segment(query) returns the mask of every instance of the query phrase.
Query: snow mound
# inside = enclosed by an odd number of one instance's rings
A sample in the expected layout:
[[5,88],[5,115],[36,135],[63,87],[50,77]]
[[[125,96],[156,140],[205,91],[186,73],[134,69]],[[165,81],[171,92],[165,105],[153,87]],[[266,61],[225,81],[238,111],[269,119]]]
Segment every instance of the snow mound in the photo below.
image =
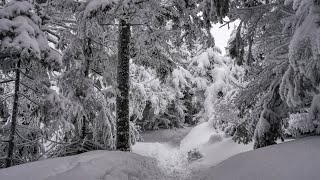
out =
[[[301,139],[267,147],[244,153],[236,155],[211,168],[192,177],[191,179],[204,180],[212,180],[210,179],[219,180],[312,180],[319,179],[320,155],[319,157],[320,141],[320,137],[309,137]],[[214,150],[212,153],[216,153]]]
[[212,122],[205,122],[203,123],[202,123],[193,128],[185,138],[181,141],[180,148],[183,151],[187,152],[191,150],[195,149],[208,142],[211,136],[217,133],[217,132],[214,127],[213,128]]
[[203,155],[203,158],[193,162],[194,163],[190,164],[190,168],[192,169],[193,173],[196,173],[200,171],[203,171],[222,162],[227,159],[237,154],[252,150],[252,143],[251,143],[247,145],[242,144],[238,144],[233,141],[231,137],[225,137],[224,138],[222,134],[220,136],[224,139],[220,142],[216,142],[212,144],[208,143],[203,145],[198,148],[199,152]]
[[66,157],[57,158],[34,162],[0,170],[0,174],[1,180],[16,180],[20,179],[27,180],[98,180],[152,180],[162,180],[166,179],[159,169],[156,161],[152,158],[139,155],[134,153],[111,151],[91,151],[93,152],[84,153],[79,155]]
[[136,143],[133,147],[133,152],[140,154],[145,156],[152,157],[158,160],[158,164],[160,169],[165,173],[167,178],[166,180],[172,179],[176,180],[181,179],[185,179],[190,173],[190,172],[187,168],[187,154],[185,153],[181,153],[178,148],[167,143],[162,143],[152,142],[154,143],[138,142],[140,143]]
[[[214,128],[213,126],[213,122],[204,122],[191,129],[191,130],[181,142],[180,146],[172,145],[171,140],[167,138],[175,139],[175,135],[181,139],[181,132],[171,132],[171,134],[165,135],[164,132],[158,133],[154,131],[147,135],[153,137],[150,142],[138,142],[133,147],[133,152],[145,156],[153,157],[158,160],[159,167],[165,174],[168,180],[172,179],[177,180],[181,180],[188,179],[192,174],[204,171],[212,166],[222,162],[232,156],[247,151],[252,150],[252,144],[246,145],[235,143],[232,139],[223,132]],[[152,142],[152,140],[160,140],[160,142]],[[197,157],[193,159],[192,155],[196,155]],[[167,143],[163,140],[167,140]]]
[[221,142],[222,140],[222,138],[220,134],[214,134],[212,135],[211,135],[209,140],[208,143],[209,144],[214,144],[218,142]]

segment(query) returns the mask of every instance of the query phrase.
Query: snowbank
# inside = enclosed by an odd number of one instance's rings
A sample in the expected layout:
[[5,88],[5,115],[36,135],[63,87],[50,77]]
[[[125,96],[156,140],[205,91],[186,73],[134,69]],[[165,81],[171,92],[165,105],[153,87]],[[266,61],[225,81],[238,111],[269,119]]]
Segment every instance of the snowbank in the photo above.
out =
[[182,141],[180,145],[180,150],[185,154],[189,151],[195,149],[199,150],[199,151],[204,157],[200,159],[191,163],[190,163],[189,167],[194,173],[198,171],[202,171],[210,167],[218,164],[232,156],[244,152],[249,151],[253,149],[252,143],[247,145],[235,143],[232,139],[232,137],[229,137],[223,132],[214,128],[212,120],[198,125],[192,129],[186,137]]
[[186,177],[190,175],[190,171],[187,167],[188,162],[187,161],[187,154],[185,153],[181,153],[181,151],[175,146],[171,145],[168,143],[162,143],[152,142],[154,143],[138,142],[140,143],[136,143],[133,147],[133,152],[146,156],[152,157],[158,160],[158,165],[160,169],[164,172],[166,176],[166,180],[178,180],[188,178]]
[[320,137],[310,137],[267,147],[244,153],[236,155],[209,169],[192,177],[191,179],[204,180],[212,180],[210,179],[219,180],[312,180],[319,179],[320,155],[319,157],[320,141]]
[[190,166],[193,172],[194,173],[205,170],[206,169],[216,165],[220,163],[234,155],[248,151],[253,150],[253,148],[252,143],[251,143],[247,145],[242,144],[238,144],[233,141],[231,137],[227,138],[222,137],[223,140],[221,142],[217,142],[213,144],[209,143],[199,147],[199,151],[203,156],[204,157],[190,164]]
[[[159,141],[157,142],[138,142],[133,147],[133,152],[145,156],[153,157],[158,160],[159,167],[166,175],[170,179],[185,179],[189,176],[200,171],[204,171],[212,166],[222,162],[232,156],[247,151],[252,150],[252,144],[246,145],[236,143],[222,132],[213,128],[213,122],[205,122],[193,127],[186,137],[181,141],[180,146],[172,145],[171,140],[166,138],[176,139],[175,137],[181,138],[182,133],[177,131],[173,132],[173,131],[167,135],[161,132],[154,131],[147,135],[154,138],[150,139]],[[196,149],[204,156],[198,160],[188,161],[188,152],[195,149]],[[162,140],[167,140],[167,142],[163,142]]]
[[182,140],[180,145],[180,149],[187,152],[188,151],[192,150],[201,146],[202,145],[207,143],[212,135],[215,134],[217,134],[217,132],[213,126],[213,123],[211,122],[206,122],[202,123],[193,128],[186,137]]
[[151,158],[139,155],[133,153],[112,151],[94,151],[74,156],[64,157],[45,160],[16,166],[6,169],[0,170],[0,180],[95,180],[99,179],[106,180],[164,180],[166,179],[159,169],[155,160]]

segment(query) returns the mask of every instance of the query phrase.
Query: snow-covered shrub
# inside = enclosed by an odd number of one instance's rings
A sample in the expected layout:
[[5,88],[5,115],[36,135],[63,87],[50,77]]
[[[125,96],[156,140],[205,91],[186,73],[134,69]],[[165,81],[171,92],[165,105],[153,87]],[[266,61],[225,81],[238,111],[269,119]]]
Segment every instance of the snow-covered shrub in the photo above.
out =
[[168,114],[168,109],[170,104],[175,98],[175,94],[173,93],[171,88],[169,88],[167,84],[161,83],[159,79],[156,76],[155,70],[134,64],[132,63],[130,67],[131,78],[130,103],[130,114],[131,120],[138,124],[143,130],[148,129],[158,129],[160,125],[168,128],[173,125],[173,119],[170,119],[172,115],[168,117],[163,117],[164,114]]
[[308,113],[298,113],[296,114],[290,114],[290,116],[288,122],[288,126],[285,130],[285,133],[292,136],[297,137],[301,136],[302,135],[314,132],[316,129],[316,127],[312,119],[310,118]]
[[234,64],[233,60],[228,57],[224,57],[220,55],[212,49],[210,48],[206,50],[199,50],[198,55],[193,58],[193,63],[197,65],[197,67],[194,67],[195,75],[197,72],[196,80],[198,89],[205,89],[204,97],[203,110],[201,115],[203,120],[214,120],[215,125],[218,127],[224,126],[224,123],[236,123],[238,120],[237,113],[237,109],[234,107],[233,102],[235,96],[238,90],[241,86],[242,77],[244,74],[244,70],[240,67]]
[[155,70],[141,66],[132,63],[130,67],[130,71],[132,79],[131,83],[130,100],[130,117],[143,129],[152,129],[178,127],[182,127],[184,123],[193,124],[193,115],[198,111],[193,108],[195,102],[194,93],[194,88],[192,87],[193,77],[190,72],[182,67],[178,67],[174,69],[171,75],[167,77],[166,81],[161,83],[159,79],[157,78]]

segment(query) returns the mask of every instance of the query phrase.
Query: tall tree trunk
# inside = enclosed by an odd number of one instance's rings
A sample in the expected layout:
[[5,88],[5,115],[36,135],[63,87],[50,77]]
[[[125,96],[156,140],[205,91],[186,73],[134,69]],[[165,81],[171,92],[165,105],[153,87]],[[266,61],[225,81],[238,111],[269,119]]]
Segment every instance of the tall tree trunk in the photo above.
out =
[[[84,74],[85,78],[87,78],[89,77],[90,69],[90,62],[92,57],[91,40],[90,38],[86,38],[84,41],[84,47],[83,45],[85,60],[85,65]],[[87,112],[87,116],[83,116],[82,127],[80,137],[83,141],[86,136],[87,132],[87,121],[89,121],[89,115]],[[84,105],[84,102],[83,103]]]
[[17,63],[16,71],[15,86],[14,99],[12,111],[12,117],[10,130],[10,134],[8,142],[8,149],[7,156],[5,162],[5,168],[12,166],[12,161],[14,146],[14,139],[16,128],[17,119],[18,107],[20,82],[20,58]]
[[129,128],[130,130],[129,117],[129,57],[130,59],[129,51],[130,37],[131,39],[130,25],[126,21],[121,19],[119,23],[119,29],[118,52],[118,60],[117,75],[117,79],[118,91],[116,101],[117,111],[116,109],[117,115],[117,132],[116,149],[123,151],[131,151],[130,144],[130,135]]

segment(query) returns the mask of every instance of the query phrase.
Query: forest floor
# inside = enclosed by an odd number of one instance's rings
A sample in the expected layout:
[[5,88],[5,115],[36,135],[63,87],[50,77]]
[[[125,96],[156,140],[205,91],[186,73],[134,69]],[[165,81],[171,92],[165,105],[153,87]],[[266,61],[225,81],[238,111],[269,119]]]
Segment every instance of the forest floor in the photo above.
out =
[[[251,150],[252,148],[252,144],[246,145],[236,143],[224,133],[214,129],[211,122],[204,122],[196,126],[173,130],[161,130],[142,133],[142,136],[145,141],[136,143],[133,147],[133,152],[145,156],[152,157],[158,160],[158,165],[165,173],[169,179],[182,180],[189,179],[194,174],[198,174],[232,156],[239,153]],[[187,153],[192,151],[194,156],[190,158]]]
[[[143,133],[147,142],[140,142],[133,146],[133,153],[117,151],[93,151],[73,156],[54,158],[24,164],[0,170],[0,174],[1,180],[93,180],[101,179],[102,180],[213,180],[284,180],[300,180],[304,179],[308,180],[319,179],[320,155],[319,157],[320,141],[320,136],[303,138],[296,140],[266,147],[250,151],[253,144],[245,145],[235,143],[232,139],[221,132],[214,129],[211,122],[205,122],[193,127],[189,127],[175,131],[161,130],[159,131]],[[192,154],[202,155],[188,161],[188,152],[193,151],[198,153]]]

